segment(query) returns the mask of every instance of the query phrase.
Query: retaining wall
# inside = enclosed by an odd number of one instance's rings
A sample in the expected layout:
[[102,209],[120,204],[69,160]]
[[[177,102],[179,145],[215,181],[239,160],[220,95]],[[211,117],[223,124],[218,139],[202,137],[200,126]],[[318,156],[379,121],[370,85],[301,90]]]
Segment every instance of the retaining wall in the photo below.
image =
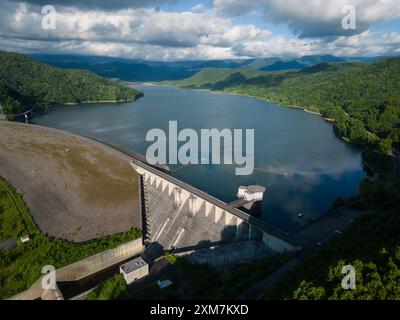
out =
[[[71,264],[63,267],[56,270],[56,282],[67,281],[76,281],[83,278],[100,271],[141,253],[143,249],[142,238],[138,238],[138,239],[127,242],[113,249],[109,249]],[[42,285],[42,276],[27,290],[12,297],[13,300],[33,300],[41,298],[44,292]]]

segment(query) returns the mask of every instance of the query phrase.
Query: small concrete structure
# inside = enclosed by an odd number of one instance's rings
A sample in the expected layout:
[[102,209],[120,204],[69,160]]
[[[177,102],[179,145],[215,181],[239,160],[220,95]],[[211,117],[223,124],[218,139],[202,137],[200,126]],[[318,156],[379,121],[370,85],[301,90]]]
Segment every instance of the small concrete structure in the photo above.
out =
[[237,197],[245,199],[247,201],[261,201],[263,198],[263,193],[265,192],[266,188],[262,186],[256,185],[251,185],[249,186],[240,186],[238,190]]
[[20,239],[22,243],[27,242],[31,239],[30,238],[29,235],[23,235]]
[[[101,271],[121,263],[139,254],[143,251],[143,242],[142,238],[137,238],[139,239],[129,241],[120,245],[113,249],[108,249],[60,268],[56,270],[56,278],[57,282],[75,282],[88,277],[88,276],[96,274]],[[44,290],[42,285],[43,277],[46,275],[42,275],[30,288],[10,298],[12,300],[28,300],[43,299]]]
[[126,263],[120,266],[120,273],[124,275],[123,276],[127,284],[131,284],[131,283],[148,275],[149,273],[149,267],[142,257],[139,257]]

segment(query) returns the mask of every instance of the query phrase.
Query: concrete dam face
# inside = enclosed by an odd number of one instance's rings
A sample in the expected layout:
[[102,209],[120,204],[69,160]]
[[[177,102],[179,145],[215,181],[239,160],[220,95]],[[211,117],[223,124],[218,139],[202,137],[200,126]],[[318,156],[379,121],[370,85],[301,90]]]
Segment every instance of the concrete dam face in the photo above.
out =
[[220,265],[262,257],[278,252],[291,251],[298,249],[284,233],[270,227],[263,222],[237,208],[248,205],[251,197],[258,201],[261,197],[253,192],[260,189],[249,187],[249,193],[243,194],[244,190],[239,189],[238,199],[230,204],[225,203],[201,191],[190,186],[147,164],[137,161],[132,161],[131,164],[140,176],[139,182],[140,186],[143,230],[146,248],[143,256],[151,261],[163,255],[166,250],[179,255],[188,255],[193,261]]

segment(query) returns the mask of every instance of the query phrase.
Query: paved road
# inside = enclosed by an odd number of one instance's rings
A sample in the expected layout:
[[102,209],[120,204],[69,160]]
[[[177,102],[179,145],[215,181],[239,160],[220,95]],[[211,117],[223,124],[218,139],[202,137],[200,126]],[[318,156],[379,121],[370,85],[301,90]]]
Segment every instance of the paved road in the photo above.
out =
[[276,270],[271,274],[248,289],[238,296],[237,299],[242,300],[253,299],[257,297],[262,293],[269,287],[276,282],[285,274],[289,271],[294,269],[300,262],[297,258],[293,258],[282,265]]
[[16,241],[12,239],[10,239],[0,242],[0,251],[3,250],[11,249],[12,248],[16,246]]

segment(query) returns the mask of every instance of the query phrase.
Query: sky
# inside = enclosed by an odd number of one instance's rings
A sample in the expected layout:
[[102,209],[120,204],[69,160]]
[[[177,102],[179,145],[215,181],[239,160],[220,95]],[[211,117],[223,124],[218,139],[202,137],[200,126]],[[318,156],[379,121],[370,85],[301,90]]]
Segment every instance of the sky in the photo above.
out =
[[[0,0],[0,50],[29,53],[94,55],[157,61],[242,59],[266,57],[294,58],[306,55],[327,54],[339,56],[391,56],[400,54],[400,0],[205,0],[201,1],[187,0],[28,0]],[[41,12],[44,5],[52,5],[55,9],[55,15],[47,16]],[[54,28],[48,28],[52,17],[55,22]],[[343,28],[343,21],[348,24],[352,22],[351,28]]]

